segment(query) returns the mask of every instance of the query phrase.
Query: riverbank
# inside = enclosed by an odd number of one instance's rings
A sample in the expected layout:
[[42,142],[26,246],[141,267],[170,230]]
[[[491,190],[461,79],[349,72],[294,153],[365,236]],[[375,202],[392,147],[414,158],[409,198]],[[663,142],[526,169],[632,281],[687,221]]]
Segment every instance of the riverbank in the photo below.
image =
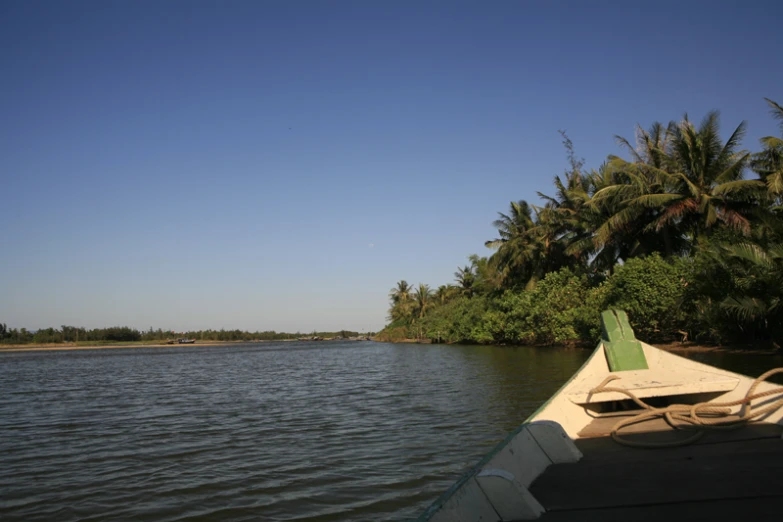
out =
[[[231,346],[241,344],[259,344],[276,342],[305,343],[326,343],[335,341],[339,339],[322,339],[316,340],[304,339],[280,339],[278,340],[226,341],[214,341],[210,340],[198,341],[193,344],[170,344],[163,342],[140,342],[89,344],[64,343],[0,345],[0,353],[7,352],[50,351],[63,351],[86,350],[144,348],[161,348],[207,346]],[[364,339],[345,338],[338,340],[341,342],[359,341]]]
[[[31,351],[62,351],[83,350],[106,349],[147,348],[163,348],[175,346],[207,346],[230,345],[238,344],[240,342],[232,341],[201,341],[194,344],[168,344],[164,342],[144,343],[109,343],[90,345],[82,345],[75,343],[62,343],[11,345],[0,345],[0,352]],[[244,342],[269,342],[267,341],[241,341]]]

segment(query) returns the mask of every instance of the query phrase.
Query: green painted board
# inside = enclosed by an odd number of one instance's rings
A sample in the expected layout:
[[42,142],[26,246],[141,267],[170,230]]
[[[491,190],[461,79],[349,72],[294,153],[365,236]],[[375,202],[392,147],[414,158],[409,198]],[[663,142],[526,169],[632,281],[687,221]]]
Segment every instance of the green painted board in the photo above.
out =
[[646,358],[640,342],[636,339],[625,312],[620,310],[607,310],[602,313],[602,324],[603,334],[602,339],[609,368],[611,372],[648,369]]

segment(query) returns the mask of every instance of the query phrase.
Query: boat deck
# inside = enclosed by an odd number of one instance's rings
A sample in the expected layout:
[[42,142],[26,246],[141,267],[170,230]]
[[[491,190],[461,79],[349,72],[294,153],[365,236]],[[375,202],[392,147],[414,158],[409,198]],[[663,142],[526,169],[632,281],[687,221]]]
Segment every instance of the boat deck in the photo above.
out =
[[[534,481],[529,490],[548,511],[539,519],[545,522],[583,522],[615,520],[651,521],[692,520],[783,520],[783,425],[758,423],[731,431],[709,432],[697,442],[688,446],[659,449],[630,448],[617,443],[608,435],[619,418],[597,418],[580,433],[576,443],[585,457],[578,463],[553,465]],[[680,439],[689,434],[672,430],[663,419],[630,426],[621,433],[637,440],[660,441]]]

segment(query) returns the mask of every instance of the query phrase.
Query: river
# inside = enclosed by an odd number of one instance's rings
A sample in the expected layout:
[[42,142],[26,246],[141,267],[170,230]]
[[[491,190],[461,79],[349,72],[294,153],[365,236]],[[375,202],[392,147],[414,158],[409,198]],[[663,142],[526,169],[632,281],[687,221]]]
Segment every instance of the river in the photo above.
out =
[[[0,519],[7,521],[125,520],[130,521],[392,521],[414,517],[563,384],[590,354],[586,350],[554,348],[400,345],[366,342],[326,342],[318,343],[268,343],[215,346],[0,353]],[[753,375],[783,364],[782,357],[705,353],[693,354],[694,359]]]

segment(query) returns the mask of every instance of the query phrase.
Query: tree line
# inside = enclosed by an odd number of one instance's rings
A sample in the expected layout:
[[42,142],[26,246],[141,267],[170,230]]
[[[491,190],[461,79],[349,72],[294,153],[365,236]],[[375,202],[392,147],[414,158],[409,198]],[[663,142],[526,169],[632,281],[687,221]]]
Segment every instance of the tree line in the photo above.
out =
[[687,117],[667,124],[656,122],[646,129],[638,126],[634,140],[614,136],[627,157],[611,155],[596,169],[587,169],[567,135],[561,131],[569,166],[564,174],[555,176],[553,195],[538,193],[542,204],[514,200],[494,223],[498,235],[484,243],[493,252],[487,256],[470,255],[469,264],[456,270],[454,283],[433,289],[425,283],[414,287],[402,279],[390,292],[389,325],[379,334],[383,339],[419,338],[455,342],[542,344],[597,341],[600,312],[604,308],[625,308],[639,333],[652,340],[692,340],[711,343],[768,341],[779,346],[783,338],[783,106],[767,98],[769,110],[780,126],[780,135],[761,138],[759,151],[742,150],[746,122],[740,123],[725,140],[721,138],[718,111],[710,112],[698,125]]
[[345,338],[360,336],[358,332],[346,330],[331,332],[290,333],[271,331],[262,331],[250,332],[237,329],[233,330],[202,330],[179,332],[150,328],[146,331],[124,326],[90,329],[64,325],[60,329],[48,328],[30,331],[25,328],[10,328],[4,323],[0,323],[0,344],[39,344],[62,343],[163,342],[171,339],[186,338],[207,341],[267,341],[296,339],[304,336],[328,338],[341,337]]

